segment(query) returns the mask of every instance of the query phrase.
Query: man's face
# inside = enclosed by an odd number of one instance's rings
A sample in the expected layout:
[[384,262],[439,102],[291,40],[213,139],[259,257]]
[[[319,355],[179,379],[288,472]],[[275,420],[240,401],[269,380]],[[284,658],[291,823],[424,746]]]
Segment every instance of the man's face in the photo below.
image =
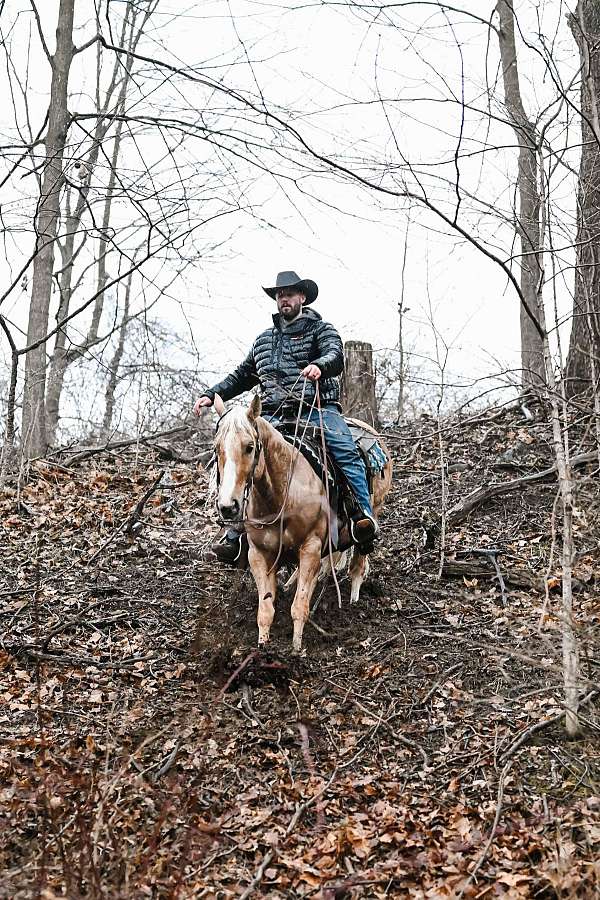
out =
[[278,290],[276,296],[278,311],[285,320],[293,320],[300,312],[305,299],[305,295],[299,292],[294,288],[283,288]]

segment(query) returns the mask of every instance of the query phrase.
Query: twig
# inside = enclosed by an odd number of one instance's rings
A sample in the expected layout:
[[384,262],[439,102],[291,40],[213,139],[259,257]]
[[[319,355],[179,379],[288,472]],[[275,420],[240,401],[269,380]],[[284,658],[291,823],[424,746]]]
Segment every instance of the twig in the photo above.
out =
[[48,649],[50,642],[54,636],[74,625],[81,624],[93,624],[108,623],[132,614],[125,611],[102,620],[96,620],[96,623],[86,621],[86,618],[90,611],[100,606],[106,605],[108,599],[104,598],[91,604],[78,616],[68,619],[51,629],[40,648],[41,652],[45,653]]
[[462,668],[463,662],[456,664],[443,672],[442,676],[437,680],[419,703],[419,705],[425,705],[437,690],[447,679],[449,675]]
[[319,625],[310,617],[307,619],[307,623],[310,625],[318,632],[322,635],[333,640],[334,636],[332,633],[327,631]]
[[[304,759],[308,769],[314,777],[317,777],[314,761],[310,749],[310,741],[308,729],[304,722],[298,720],[297,725],[300,736],[302,752]],[[319,827],[325,826],[325,819],[323,811],[323,805],[320,799],[316,806],[317,823]]]
[[497,548],[482,548],[471,551],[475,554],[482,556],[487,559],[491,560],[495,569],[501,591],[501,598],[503,606],[506,606],[508,601],[508,596],[505,582],[500,569],[497,557],[502,551]]
[[389,725],[387,721],[381,717],[380,713],[375,713],[364,706],[358,701],[353,698],[349,697],[348,700],[369,716],[378,715],[382,727],[395,739],[422,755],[424,767],[428,768],[430,764],[429,758],[425,750],[417,743],[399,733]]
[[[313,804],[317,802],[330,786],[333,782],[337,775],[338,767],[336,767],[333,773],[325,785],[315,794],[305,802],[298,806],[283,836],[283,840],[289,837],[304,814]],[[240,896],[238,900],[247,900],[262,881],[266,869],[273,860],[277,854],[277,848],[273,847],[267,852],[250,883]]]
[[238,667],[229,678],[218,694],[214,701],[214,704],[218,703],[224,696],[228,689],[237,677],[250,662],[255,658],[256,658],[260,651],[257,648],[249,653]]
[[136,504],[127,518],[110,536],[102,545],[87,561],[84,565],[89,565],[97,559],[101,554],[116,538],[120,533],[130,531],[139,518],[147,501],[157,488],[166,470],[162,469],[159,474],[151,486]]
[[[564,717],[566,710],[560,710],[562,711],[546,719],[537,722],[525,729],[501,756],[502,759],[510,759],[516,752],[531,736],[560,721]],[[589,692],[579,703],[580,708],[586,705],[600,693],[597,689]]]
[[502,811],[505,780],[513,761],[510,758],[506,763],[500,775],[495,816],[491,831],[483,851],[475,867],[469,876],[457,898],[459,900],[464,896],[466,890],[475,879],[487,857],[493,842]]
[[178,739],[172,751],[166,759],[162,766],[158,770],[152,778],[152,782],[156,784],[160,778],[170,770],[176,758],[179,748],[179,741]]
[[244,705],[253,722],[264,728],[264,724],[252,706],[250,700],[250,687],[246,682],[241,685],[242,689],[242,704]]

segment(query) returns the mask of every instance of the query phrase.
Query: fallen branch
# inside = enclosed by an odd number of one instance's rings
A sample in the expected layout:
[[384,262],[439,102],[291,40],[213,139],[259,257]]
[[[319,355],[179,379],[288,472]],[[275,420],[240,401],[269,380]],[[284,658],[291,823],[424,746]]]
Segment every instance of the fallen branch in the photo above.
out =
[[[445,559],[441,576],[483,577],[481,578],[498,577],[496,572],[484,561],[470,560],[453,560]],[[545,590],[545,581],[543,577],[530,573],[525,570],[505,570],[503,579],[506,588],[506,582],[516,587],[541,591]]]
[[144,507],[147,501],[157,488],[166,470],[162,469],[159,474],[151,486],[136,504],[131,512],[124,522],[119,526],[93,555],[89,558],[85,564],[89,565],[97,559],[101,554],[116,538],[121,533],[133,533],[134,526],[138,523]]
[[33,659],[43,661],[50,661],[59,665],[70,665],[79,667],[92,666],[98,669],[112,669],[129,668],[140,662],[146,662],[151,661],[156,663],[168,657],[157,657],[152,654],[131,656],[121,660],[105,661],[100,661],[92,657],[77,656],[65,654],[42,653],[36,647],[29,645],[6,646],[6,651],[17,657],[21,652]]
[[[516,491],[526,486],[556,477],[557,473],[556,464],[541,471],[509,481],[483,486],[473,491],[459,504],[454,507],[448,512],[447,521],[448,526],[453,526],[462,522],[474,509],[499,496]],[[586,465],[592,462],[597,462],[597,452],[590,452],[572,457],[571,466],[576,467]]]
[[129,439],[125,439],[111,442],[77,451],[70,448],[66,448],[57,452],[62,453],[75,453],[70,460],[71,465],[80,462],[93,456],[108,451],[122,449],[135,445],[150,445],[159,438],[177,435],[187,436],[193,432],[192,426],[185,425],[152,434]]

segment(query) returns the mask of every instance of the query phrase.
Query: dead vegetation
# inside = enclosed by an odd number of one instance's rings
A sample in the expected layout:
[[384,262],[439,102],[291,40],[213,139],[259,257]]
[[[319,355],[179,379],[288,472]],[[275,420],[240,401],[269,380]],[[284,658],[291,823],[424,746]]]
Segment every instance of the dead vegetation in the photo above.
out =
[[[269,656],[255,651],[255,597],[249,575],[216,568],[204,553],[215,530],[212,510],[205,505],[206,475],[193,464],[160,460],[165,448],[118,448],[71,464],[68,457],[36,463],[19,483],[7,484],[1,497],[3,557],[1,616],[0,897],[178,898],[301,897],[595,897],[600,889],[600,756],[596,699],[600,564],[597,472],[589,459],[580,463],[576,505],[575,598],[586,690],[581,707],[585,734],[567,742],[561,720],[560,551],[553,533],[557,486],[550,471],[553,461],[548,425],[517,410],[448,424],[443,433],[449,492],[442,580],[439,572],[440,480],[437,428],[426,418],[387,438],[395,455],[395,483],[383,523],[384,536],[358,606],[338,608],[333,588],[324,589],[306,636],[307,657],[291,659],[291,624],[280,600]],[[488,494],[466,509],[469,496],[483,488]],[[589,451],[582,428],[577,454]]]

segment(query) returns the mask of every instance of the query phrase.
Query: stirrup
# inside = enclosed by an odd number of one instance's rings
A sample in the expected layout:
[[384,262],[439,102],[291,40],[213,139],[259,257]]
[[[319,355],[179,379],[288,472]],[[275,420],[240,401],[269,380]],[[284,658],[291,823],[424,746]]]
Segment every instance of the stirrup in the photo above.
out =
[[379,527],[377,522],[371,514],[365,511],[359,513],[355,513],[350,520],[350,534],[352,539],[362,552],[363,548],[365,553],[372,552],[373,546],[373,542],[379,533]]
[[235,565],[242,567],[244,554],[247,558],[247,548],[248,550],[247,538],[244,532],[240,533],[234,529],[229,529],[220,539],[213,544],[212,549],[219,562]]

